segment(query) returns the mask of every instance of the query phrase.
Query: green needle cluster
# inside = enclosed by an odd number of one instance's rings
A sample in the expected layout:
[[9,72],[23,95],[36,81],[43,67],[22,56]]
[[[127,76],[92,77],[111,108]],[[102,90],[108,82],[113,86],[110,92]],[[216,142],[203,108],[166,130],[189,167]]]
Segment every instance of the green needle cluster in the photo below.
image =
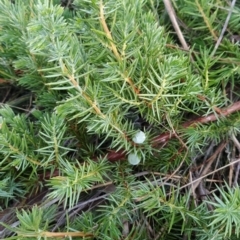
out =
[[[0,96],[0,189],[0,238],[7,239],[104,239],[238,239],[240,226],[238,178],[238,167],[240,116],[239,88],[240,74],[239,28],[240,4],[236,3],[233,10],[227,1],[211,0],[184,0],[172,1],[178,23],[190,50],[182,49],[163,2],[158,0],[77,0],[73,1],[31,0],[1,0],[0,5]],[[231,15],[220,45],[216,45],[230,10]],[[10,98],[6,93],[5,88],[16,91]]]

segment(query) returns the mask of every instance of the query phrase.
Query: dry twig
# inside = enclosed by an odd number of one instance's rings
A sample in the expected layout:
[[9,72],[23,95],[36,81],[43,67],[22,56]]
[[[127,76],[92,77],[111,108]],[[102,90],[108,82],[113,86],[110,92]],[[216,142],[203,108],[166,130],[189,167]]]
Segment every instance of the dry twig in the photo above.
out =
[[228,23],[230,19],[234,6],[236,2],[236,0],[233,0],[231,4],[231,6],[227,17],[222,30],[219,38],[218,39],[216,44],[215,45],[213,52],[211,54],[212,58],[215,55],[216,51],[218,48],[221,42],[225,32],[227,28]]
[[172,5],[171,0],[163,0],[164,4],[169,16],[175,30],[180,42],[181,43],[184,50],[189,50],[189,47],[186,42],[179,26],[177,21],[176,14],[176,13]]

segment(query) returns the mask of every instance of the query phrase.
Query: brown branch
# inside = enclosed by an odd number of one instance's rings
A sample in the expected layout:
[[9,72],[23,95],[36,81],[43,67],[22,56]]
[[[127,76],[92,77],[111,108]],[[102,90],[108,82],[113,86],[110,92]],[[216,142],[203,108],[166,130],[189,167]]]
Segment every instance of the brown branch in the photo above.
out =
[[118,151],[111,151],[113,150],[109,151],[109,153],[107,155],[107,159],[112,162],[113,162],[125,159],[126,157],[126,152],[122,149]]
[[[204,117],[200,117],[186,122],[181,125],[181,128],[196,127],[198,123],[199,124],[206,124],[210,122],[216,121],[218,119],[222,117],[225,117],[235,112],[240,111],[240,101],[233,103],[230,107],[219,110],[221,114],[217,116],[215,113],[214,115],[214,113]],[[168,143],[169,140],[176,137],[176,133],[174,133],[172,131],[165,133],[161,134],[153,139],[152,142],[152,146],[155,146],[160,144],[164,145]],[[122,150],[116,151],[111,150],[107,155],[107,159],[112,162],[126,159],[126,153],[124,149],[120,149]]]
[[215,121],[219,118],[230,115],[231,114],[240,110],[240,101],[236,102],[229,107],[228,108],[220,109],[220,111],[221,115],[218,116],[215,114],[214,113],[204,117],[200,117],[194,120],[187,122],[182,125],[183,128],[186,128],[190,126],[194,126],[200,123],[203,124],[204,124]]
[[10,80],[6,80],[2,78],[0,78],[0,84],[10,84],[11,83]]
[[189,47],[186,42],[184,37],[178,24],[176,14],[171,2],[171,0],[163,0],[164,4],[169,16],[173,26],[179,39],[179,40],[181,43],[184,50],[189,50]]
[[191,189],[192,192],[198,187],[201,182],[202,178],[202,176],[206,175],[209,171],[210,167],[211,167],[212,163],[223,150],[226,147],[227,143],[228,142],[222,142],[218,147],[214,153],[210,158],[205,161],[205,167],[201,173],[200,176],[199,176],[196,178],[200,180],[194,182]]

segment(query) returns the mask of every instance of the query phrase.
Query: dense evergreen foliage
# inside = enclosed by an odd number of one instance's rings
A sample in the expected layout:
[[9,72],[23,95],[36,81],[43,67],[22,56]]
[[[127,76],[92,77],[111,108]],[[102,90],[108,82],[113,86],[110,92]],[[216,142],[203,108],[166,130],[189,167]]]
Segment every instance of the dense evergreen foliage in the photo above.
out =
[[239,97],[240,77],[239,27],[240,21],[240,3],[215,0],[184,0],[172,1],[146,0],[77,0],[73,1],[29,0],[1,0],[0,5],[0,209],[0,239],[7,239],[128,239],[239,239],[240,224],[239,158],[240,102]]

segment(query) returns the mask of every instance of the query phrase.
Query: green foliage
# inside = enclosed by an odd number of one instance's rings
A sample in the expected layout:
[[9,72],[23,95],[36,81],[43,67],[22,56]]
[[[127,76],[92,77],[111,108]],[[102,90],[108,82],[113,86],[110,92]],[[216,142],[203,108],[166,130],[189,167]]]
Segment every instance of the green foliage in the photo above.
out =
[[214,193],[214,197],[216,201],[217,202],[209,202],[215,207],[214,214],[214,215],[209,216],[210,223],[209,225],[213,228],[218,229],[218,231],[222,232],[223,230],[224,234],[224,237],[228,236],[229,238],[232,234],[235,235],[239,238],[239,219],[240,221],[239,208],[240,194],[239,189],[238,187],[232,190],[228,187],[227,192],[220,189],[219,190],[220,193],[222,198],[220,198],[216,195]]
[[[236,3],[223,39],[218,48],[214,50],[229,10],[228,2],[215,0],[173,1],[182,32],[190,47],[190,51],[184,51],[178,45],[178,39],[175,35],[162,2],[149,0],[90,0],[60,1],[38,0],[15,1],[1,0],[0,5],[0,96],[0,143],[0,223],[5,229],[0,231],[0,238],[19,239],[130,239],[239,239],[239,224],[238,155],[240,150],[239,137],[239,56],[238,27],[240,4]],[[127,161],[129,153],[141,159],[139,165],[131,166]],[[136,144],[136,133],[144,132],[144,141]],[[227,180],[229,184],[222,185],[222,176]]]
[[109,166],[107,166],[105,161],[100,162],[96,163],[88,161],[84,162],[82,166],[78,163],[77,166],[74,166],[64,159],[62,162],[63,176],[59,176],[51,178],[48,185],[50,186],[52,191],[47,195],[51,199],[57,199],[61,201],[64,199],[64,207],[72,207],[78,202],[80,194],[85,191],[90,190],[95,183],[103,183],[106,181],[106,177],[104,180],[104,174],[105,176]]

